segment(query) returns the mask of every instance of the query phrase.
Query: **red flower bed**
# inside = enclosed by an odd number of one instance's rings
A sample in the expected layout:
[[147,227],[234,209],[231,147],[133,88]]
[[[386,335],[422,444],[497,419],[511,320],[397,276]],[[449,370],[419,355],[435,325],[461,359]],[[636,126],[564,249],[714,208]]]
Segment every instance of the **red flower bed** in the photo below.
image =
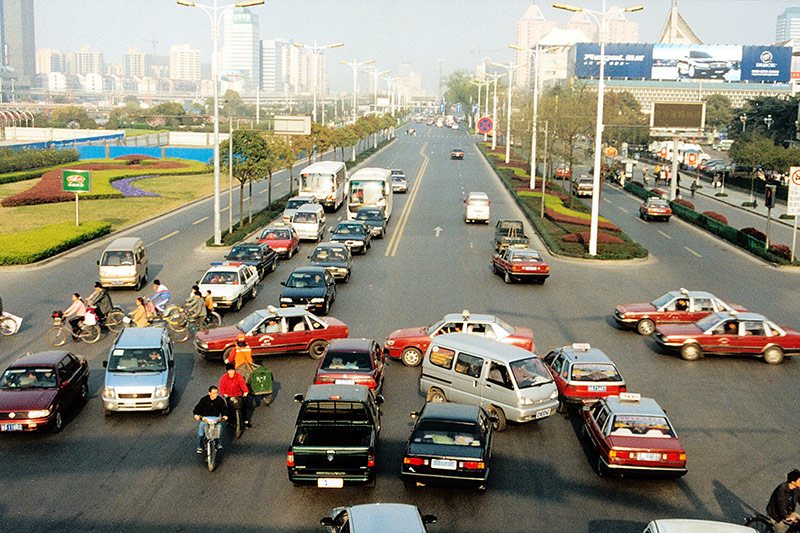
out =
[[[565,242],[577,242],[583,244],[588,244],[590,240],[590,232],[581,232],[577,233],[566,234],[562,239]],[[597,239],[598,244],[623,244],[626,242],[615,236],[598,232]]]
[[[545,209],[545,217],[556,222],[567,223],[584,226],[590,226],[591,223],[589,219],[574,217],[560,213],[558,213],[551,209]],[[610,231],[616,231],[614,232],[622,231],[618,227],[608,222],[598,221],[598,228]]]
[[507,163],[505,163],[504,160],[496,164],[500,167],[509,167],[522,169],[526,171],[529,169],[529,164],[525,162],[521,161],[511,160]]
[[638,181],[631,181],[631,184],[640,187],[644,188],[644,186],[642,182]]
[[665,194],[665,192],[659,189],[657,189],[653,188],[655,189],[650,189],[650,191],[658,195],[663,198]]
[[[530,178],[525,178],[525,185],[516,185],[514,189],[516,191],[531,191],[529,184],[530,184]],[[541,192],[541,179],[536,177],[535,182],[535,187],[534,192]]]
[[741,232],[750,236],[758,240],[766,242],[766,235],[762,232],[752,227],[744,228],[741,230]]
[[675,199],[674,201],[675,203],[685,207],[693,210],[695,209],[694,204],[687,200],[683,199]]
[[142,154],[127,154],[129,155],[124,155],[113,158],[119,160],[142,160],[146,159],[151,160],[156,160],[160,158]]
[[724,216],[718,213],[711,211],[707,211],[703,212],[703,214],[712,219],[723,224],[728,224],[727,218]]
[[770,246],[769,251],[775,255],[785,259],[787,261],[791,260],[791,250],[788,246],[779,244],[775,244]]

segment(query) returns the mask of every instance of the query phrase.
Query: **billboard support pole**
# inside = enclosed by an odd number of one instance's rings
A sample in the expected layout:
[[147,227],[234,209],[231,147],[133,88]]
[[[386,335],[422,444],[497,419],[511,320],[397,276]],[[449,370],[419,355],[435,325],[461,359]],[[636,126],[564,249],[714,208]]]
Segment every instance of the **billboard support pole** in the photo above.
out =
[[797,216],[794,217],[793,232],[792,242],[791,259],[791,263],[794,263],[795,257],[795,249],[797,230]]
[[79,214],[78,199],[79,195],[76,191],[75,194],[75,215],[76,227],[79,226]]
[[678,156],[679,142],[679,136],[676,132],[672,137],[673,141],[672,154],[672,173],[670,183],[670,201],[675,200],[678,190],[677,186],[678,178],[679,160]]

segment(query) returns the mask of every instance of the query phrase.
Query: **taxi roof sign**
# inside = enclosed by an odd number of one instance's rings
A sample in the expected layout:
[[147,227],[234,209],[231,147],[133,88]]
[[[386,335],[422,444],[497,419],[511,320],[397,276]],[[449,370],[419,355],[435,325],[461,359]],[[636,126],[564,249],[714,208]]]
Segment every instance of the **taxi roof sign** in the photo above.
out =
[[588,351],[591,347],[589,343],[573,343],[571,347],[575,350],[584,351]]
[[619,394],[620,401],[640,402],[641,396],[639,393],[630,393],[624,392]]
[[470,315],[470,314],[469,310],[465,309],[462,312],[462,316],[464,320],[465,320],[469,319]]
[[276,314],[277,310],[278,309],[271,305],[269,305],[268,304],[267,309],[271,314]]

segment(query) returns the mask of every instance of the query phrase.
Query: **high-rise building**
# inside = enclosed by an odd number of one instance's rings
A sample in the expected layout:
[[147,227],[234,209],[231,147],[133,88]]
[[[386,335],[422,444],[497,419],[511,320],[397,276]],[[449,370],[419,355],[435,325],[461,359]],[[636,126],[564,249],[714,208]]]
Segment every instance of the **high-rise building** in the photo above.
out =
[[197,82],[201,81],[201,73],[200,50],[191,48],[189,44],[174,45],[170,48],[169,71],[169,78],[175,80],[185,80]]
[[223,39],[221,72],[230,77],[240,77],[244,80],[243,88],[254,90],[261,77],[261,60],[258,17],[246,8],[235,8],[225,12],[223,18]]
[[777,17],[776,34],[776,42],[786,41],[790,39],[794,39],[800,42],[800,7],[788,7],[782,14]]
[[266,93],[282,92],[284,90],[283,83],[283,50],[282,52],[283,42],[279,39],[261,40],[261,85],[260,90]]
[[28,84],[36,73],[34,15],[33,0],[0,0],[0,50],[2,54],[2,65],[12,67],[20,83]]
[[67,70],[69,74],[84,75],[90,73],[104,74],[104,68],[103,54],[99,52],[94,52],[87,46],[83,46],[77,51],[70,52],[67,56]]
[[123,56],[124,73],[126,76],[137,77],[142,77],[149,75],[150,67],[150,56],[142,52],[138,51],[135,47],[131,47]]
[[57,50],[49,49],[39,49],[36,53],[36,74],[59,72],[63,73],[67,71],[66,60],[66,55]]
[[[525,49],[534,48],[537,42],[552,29],[556,26],[555,21],[546,20],[539,7],[535,3],[528,7],[523,17],[516,24],[516,45]],[[519,65],[529,65],[518,69],[515,81],[517,86],[529,86],[532,82],[532,65],[530,65],[530,53],[525,50],[517,51],[515,62]]]

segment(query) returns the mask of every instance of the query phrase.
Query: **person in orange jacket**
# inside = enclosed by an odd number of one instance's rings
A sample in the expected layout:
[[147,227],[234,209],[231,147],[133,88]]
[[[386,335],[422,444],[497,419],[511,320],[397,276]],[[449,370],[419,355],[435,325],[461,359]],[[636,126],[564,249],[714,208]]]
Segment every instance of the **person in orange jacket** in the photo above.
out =
[[225,362],[228,363],[234,363],[234,367],[237,368],[246,363],[253,364],[254,362],[252,356],[252,350],[246,342],[244,334],[238,334],[236,345]]

